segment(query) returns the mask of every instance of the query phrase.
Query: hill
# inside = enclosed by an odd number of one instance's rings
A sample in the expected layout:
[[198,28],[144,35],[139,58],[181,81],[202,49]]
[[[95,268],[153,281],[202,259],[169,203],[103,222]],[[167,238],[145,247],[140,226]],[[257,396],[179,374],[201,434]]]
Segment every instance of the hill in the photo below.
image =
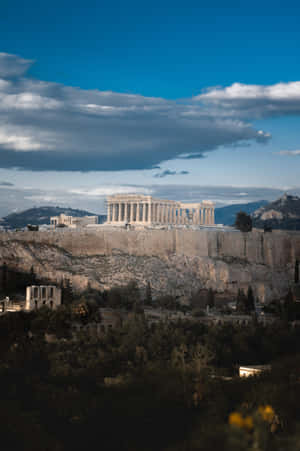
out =
[[248,214],[251,214],[258,209],[268,204],[267,200],[260,200],[262,201],[253,202],[245,204],[236,204],[218,208],[215,209],[215,221],[217,224],[232,225],[234,224],[236,218],[236,214],[240,211],[244,211]]
[[275,201],[263,206],[257,210],[252,214],[253,220],[253,225],[258,228],[262,228],[266,226],[276,229],[296,230],[300,230],[300,199],[298,196],[294,196],[285,194]]
[[[29,224],[41,225],[44,224],[50,224],[50,217],[55,216],[62,214],[78,217],[94,215],[93,213],[83,210],[69,208],[46,206],[32,208],[21,212],[19,212],[10,214],[4,218],[0,219],[0,225],[6,228],[12,229],[25,227]],[[106,221],[106,216],[102,215],[98,215],[99,223]]]

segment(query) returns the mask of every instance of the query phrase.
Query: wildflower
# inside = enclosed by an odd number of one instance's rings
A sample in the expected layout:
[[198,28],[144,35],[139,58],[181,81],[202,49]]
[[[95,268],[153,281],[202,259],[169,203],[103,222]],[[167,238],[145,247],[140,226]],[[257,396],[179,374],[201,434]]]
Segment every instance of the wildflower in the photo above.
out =
[[274,417],[275,413],[274,409],[269,405],[265,405],[267,406],[260,406],[258,409],[259,412],[264,421],[271,423]]
[[252,430],[253,428],[253,420],[251,416],[247,416],[246,418],[245,416],[244,423],[244,428],[248,430]]
[[253,420],[251,416],[248,416],[244,418],[240,413],[236,412],[232,412],[229,416],[229,424],[239,428],[242,429],[249,431],[253,429]]
[[244,420],[241,414],[237,412],[232,412],[229,416],[229,424],[240,428],[243,428],[244,424]]

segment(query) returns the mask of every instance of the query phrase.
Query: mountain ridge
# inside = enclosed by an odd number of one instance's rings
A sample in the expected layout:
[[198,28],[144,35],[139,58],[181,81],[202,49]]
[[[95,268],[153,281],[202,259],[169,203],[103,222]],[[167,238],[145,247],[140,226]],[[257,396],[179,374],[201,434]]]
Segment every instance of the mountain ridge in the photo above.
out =
[[85,210],[75,209],[67,207],[51,206],[42,206],[40,207],[35,207],[19,212],[15,212],[8,215],[0,219],[0,226],[10,229],[20,228],[24,228],[29,224],[42,225],[46,224],[50,225],[50,217],[57,216],[61,214],[65,214],[71,216],[77,217],[88,216],[98,216],[99,222],[100,224],[106,220],[106,215],[100,215],[94,214]]
[[253,225],[258,228],[270,227],[275,229],[296,230],[300,230],[300,197],[291,195],[285,194],[276,200],[265,205],[254,211],[252,215],[253,221]]

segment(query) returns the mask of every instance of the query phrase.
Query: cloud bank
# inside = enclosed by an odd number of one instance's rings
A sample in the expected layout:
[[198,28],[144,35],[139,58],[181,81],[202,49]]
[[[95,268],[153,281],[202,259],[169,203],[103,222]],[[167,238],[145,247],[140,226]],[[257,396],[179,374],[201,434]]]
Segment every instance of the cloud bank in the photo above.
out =
[[83,90],[58,84],[36,80],[25,75],[27,71],[34,62],[0,52],[0,167],[42,171],[95,171],[139,169],[149,169],[157,167],[161,162],[177,158],[201,158],[203,154],[214,150],[221,146],[228,146],[251,140],[266,141],[271,135],[257,130],[248,123],[238,117],[230,117],[205,106],[203,96],[199,104],[192,99],[176,101],[130,94],[119,94],[114,92],[94,90]]
[[[20,211],[37,206],[57,206],[77,208],[100,214],[106,214],[106,209],[105,202],[108,194],[135,193],[148,194],[158,198],[176,200],[184,202],[198,202],[202,200],[209,199],[216,203],[216,207],[232,204],[246,203],[261,200],[266,200],[271,201],[277,199],[285,192],[281,189],[257,187],[211,186],[183,185],[174,185],[152,185],[148,186],[136,185],[101,185],[93,187],[80,187],[67,190],[49,190],[1,186],[0,184],[0,218],[14,211]],[[289,189],[288,192],[292,194],[300,195],[300,188],[295,189]]]

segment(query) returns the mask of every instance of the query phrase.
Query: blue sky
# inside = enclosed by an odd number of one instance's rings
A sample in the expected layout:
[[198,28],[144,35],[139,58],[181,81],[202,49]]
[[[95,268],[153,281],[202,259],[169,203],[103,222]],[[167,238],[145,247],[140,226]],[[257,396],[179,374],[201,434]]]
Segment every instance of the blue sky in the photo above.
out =
[[[169,186],[211,186],[211,192],[205,191],[206,196],[216,200],[215,187],[220,187],[229,196],[223,196],[219,204],[234,201],[230,187],[271,188],[274,196],[285,190],[299,192],[300,153],[299,149],[300,81],[300,7],[296,1],[209,2],[189,1],[114,2],[54,0],[50,3],[29,0],[25,2],[1,0],[0,25],[0,181],[13,183],[15,196],[10,209],[23,208],[25,190],[39,191],[31,200],[33,204],[64,202],[73,206],[79,201],[74,192],[85,193],[87,204],[92,198],[94,211],[103,210],[103,204],[93,194],[110,185],[110,192],[131,186],[146,190],[159,191],[161,196],[170,195]],[[9,209],[6,192],[9,188],[3,184],[2,199],[6,197],[2,210],[0,186],[0,215]],[[245,202],[263,195],[263,191],[255,191],[256,195],[242,196]],[[180,196],[180,190],[174,189],[174,196]]]

